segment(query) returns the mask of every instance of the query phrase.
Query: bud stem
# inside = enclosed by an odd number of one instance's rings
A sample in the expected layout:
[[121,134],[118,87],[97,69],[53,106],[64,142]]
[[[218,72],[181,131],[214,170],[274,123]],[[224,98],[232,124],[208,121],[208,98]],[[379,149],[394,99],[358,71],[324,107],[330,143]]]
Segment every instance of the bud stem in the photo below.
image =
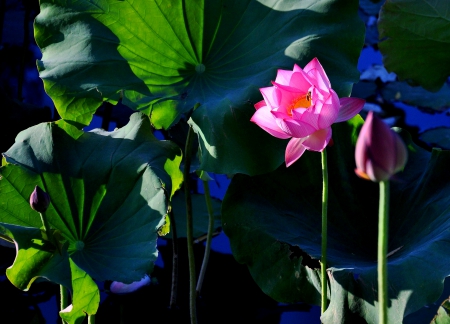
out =
[[379,182],[380,189],[379,212],[378,239],[378,291],[379,313],[379,324],[387,324],[388,322],[387,310],[388,296],[387,261],[388,239],[389,211],[389,180]]
[[323,314],[327,307],[327,270],[326,272],[327,264],[327,216],[328,194],[328,178],[327,157],[327,153],[325,148],[321,153],[322,167],[323,184],[322,201],[322,228],[321,257],[321,281],[322,285],[321,290],[321,313]]
[[40,213],[41,220],[43,224],[44,230],[46,233],[48,240],[53,243],[53,238],[51,230],[49,224],[45,215],[45,213],[41,213],[40,211],[39,215]]
[[44,230],[47,236],[48,241],[52,243],[56,248],[61,255],[61,252],[57,241],[55,240],[49,224],[46,215],[45,217],[45,213],[41,213],[40,211],[39,215],[40,213],[41,220],[43,224]]

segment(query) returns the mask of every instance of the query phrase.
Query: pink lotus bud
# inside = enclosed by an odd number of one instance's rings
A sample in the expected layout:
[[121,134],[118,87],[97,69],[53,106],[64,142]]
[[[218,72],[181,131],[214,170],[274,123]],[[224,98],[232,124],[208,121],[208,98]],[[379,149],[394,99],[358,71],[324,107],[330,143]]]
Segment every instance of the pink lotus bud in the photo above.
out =
[[407,150],[405,145],[399,135],[392,130],[379,118],[370,111],[360,132],[356,145],[355,154],[356,168],[355,172],[359,177],[376,182],[385,181],[390,179],[392,175],[403,169],[407,160]]
[[36,186],[34,190],[29,199],[30,205],[32,209],[38,212],[43,213],[46,211],[49,206],[50,202],[50,196],[45,192],[38,186]]

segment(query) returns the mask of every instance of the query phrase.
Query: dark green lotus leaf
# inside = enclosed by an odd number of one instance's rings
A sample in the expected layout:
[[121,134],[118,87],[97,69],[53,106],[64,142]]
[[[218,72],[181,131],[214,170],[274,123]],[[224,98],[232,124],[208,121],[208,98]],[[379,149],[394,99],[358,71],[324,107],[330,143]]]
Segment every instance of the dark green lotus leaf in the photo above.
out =
[[178,187],[182,177],[179,167],[181,157],[180,148],[168,141],[159,141],[153,136],[149,118],[142,113],[134,113],[127,125],[113,132],[106,132],[99,129],[84,133],[79,130],[75,139],[60,126],[65,122],[39,124],[22,132],[17,136],[15,144],[4,154],[7,164],[0,169],[2,179],[0,183],[0,221],[4,223],[37,228],[42,226],[38,213],[30,209],[28,199],[36,184],[51,196],[51,204],[46,214],[51,227],[58,230],[68,243],[69,258],[84,271],[97,280],[115,280],[127,283],[139,280],[152,268],[157,256],[156,242],[158,228],[163,224],[173,186]]
[[434,147],[439,147],[443,149],[450,150],[450,131],[448,127],[436,127],[438,128],[429,129],[425,131],[419,135],[419,139],[431,146]]
[[421,87],[413,87],[403,82],[392,82],[386,84],[382,89],[382,95],[385,100],[396,100],[401,101],[412,106],[418,106],[431,108],[437,111],[445,111],[450,105],[450,85],[444,84],[440,90],[436,92],[431,92],[426,90]]
[[[196,105],[201,105],[194,113],[191,120],[201,141],[201,169],[218,173],[237,173],[256,174],[273,170],[283,162],[285,143],[275,139],[249,121],[254,111],[253,103],[263,100],[258,88],[270,85],[279,68],[292,69],[295,62],[303,67],[313,58],[318,57],[331,80],[333,87],[340,96],[349,96],[353,82],[358,80],[357,62],[364,40],[364,24],[357,15],[358,1],[308,0],[295,2],[288,0],[222,0],[163,1],[147,0],[124,1],[110,0],[88,1],[42,0],[40,12],[35,21],[35,38],[44,55],[37,65],[46,90],[52,98],[61,117],[77,127],[89,124],[93,114],[103,101],[117,102],[120,98],[125,105],[148,114],[155,128],[169,128]],[[262,141],[265,145],[253,145]]]
[[[206,234],[208,230],[209,218],[205,199],[205,195],[196,194],[192,194],[193,224],[193,237],[197,238]],[[186,231],[187,227],[186,212],[186,204],[184,190],[180,190],[173,196],[171,203],[173,215],[175,219],[177,233],[177,237],[186,237],[187,235]],[[213,207],[214,217],[214,229],[218,230],[221,226],[221,202],[219,199],[211,198]],[[164,237],[172,239],[172,232],[170,232]]]
[[97,285],[88,274],[81,269],[70,259],[70,267],[72,278],[73,293],[72,294],[72,304],[65,309],[60,311],[61,318],[71,324],[82,324],[86,315],[95,315],[97,311],[100,301],[100,293]]
[[[321,255],[321,201],[322,185],[320,153],[307,151],[303,157],[289,168],[281,167],[272,173],[252,177],[243,175],[234,175],[223,202],[222,221],[225,234],[229,237],[233,254],[238,261],[247,265],[253,277],[263,291],[277,300],[285,302],[302,301],[319,304],[320,293],[319,266],[318,261]],[[447,229],[450,225],[450,174],[447,169],[450,162],[450,151],[435,149],[431,153],[416,146],[406,132],[400,131],[409,149],[409,159],[404,171],[396,174],[391,182],[388,273],[389,283],[389,322],[401,324],[403,317],[438,299],[442,293],[444,279],[450,272],[448,253],[450,246],[450,233]],[[321,317],[322,323],[349,323],[355,317],[361,317],[369,323],[378,323],[377,272],[378,184],[358,178],[354,172],[355,165],[354,158],[355,135],[363,122],[358,115],[347,123],[333,124],[334,145],[327,148],[329,173],[328,246],[330,301],[328,309]]]
[[388,70],[396,73],[401,80],[405,80],[414,85],[419,85],[430,91],[438,91],[442,86],[450,74],[450,62],[447,54],[450,50],[450,4],[447,0],[427,1],[403,0],[386,0],[380,11],[378,26],[380,37],[379,47],[382,54],[384,64]]

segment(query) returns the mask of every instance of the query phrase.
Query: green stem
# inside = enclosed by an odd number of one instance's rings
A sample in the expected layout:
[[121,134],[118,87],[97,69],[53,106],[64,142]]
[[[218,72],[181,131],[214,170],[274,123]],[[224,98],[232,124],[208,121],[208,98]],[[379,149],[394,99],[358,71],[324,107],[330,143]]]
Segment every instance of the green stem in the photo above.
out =
[[191,324],[197,324],[196,311],[196,276],[194,252],[193,243],[194,245],[193,230],[192,199],[191,198],[190,183],[189,178],[190,180],[191,149],[193,138],[193,130],[191,126],[189,126],[189,131],[188,131],[185,149],[185,159],[183,177],[184,175],[184,184],[186,204],[187,224],[187,242],[189,266],[190,290],[190,295],[189,302]]
[[200,272],[196,290],[198,295],[199,294],[202,286],[210,254],[211,244],[214,228],[214,215],[211,198],[210,193],[209,185],[208,181],[203,181],[204,191],[207,209],[208,210],[209,222],[205,252]]
[[56,248],[58,249],[57,243],[54,239],[53,234],[52,232],[46,216],[45,213],[39,213],[43,224],[44,230],[47,236],[48,241],[55,245]]
[[322,254],[321,261],[321,281],[322,285],[321,290],[321,313],[323,314],[327,307],[327,270],[326,272],[327,264],[327,217],[328,195],[328,176],[327,157],[327,153],[325,148],[321,153],[322,167],[323,186],[322,199],[322,241],[321,245],[322,249],[321,254]]
[[95,324],[95,314],[91,315],[88,315],[88,324]]
[[[69,305],[69,297],[68,290],[62,285],[60,285],[60,307],[61,311],[68,307]],[[66,321],[62,320],[62,323],[64,324],[68,323]]]
[[379,183],[380,187],[379,214],[378,237],[378,289],[379,311],[379,324],[387,324],[387,308],[388,298],[387,261],[388,238],[389,210],[389,181],[382,181]]

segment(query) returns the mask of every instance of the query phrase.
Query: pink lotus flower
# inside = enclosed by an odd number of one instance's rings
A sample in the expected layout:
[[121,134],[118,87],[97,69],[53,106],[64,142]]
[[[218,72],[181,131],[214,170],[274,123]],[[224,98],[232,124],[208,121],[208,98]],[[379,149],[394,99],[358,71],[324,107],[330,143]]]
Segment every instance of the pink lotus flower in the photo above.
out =
[[366,101],[356,98],[340,98],[332,88],[330,82],[323,68],[316,57],[302,69],[298,65],[294,65],[293,71],[279,69],[273,86],[259,89],[265,99],[255,104],[256,111],[251,120],[270,134],[281,139],[291,138],[287,146],[285,156],[286,166],[289,166],[301,157],[305,150],[322,152],[331,139],[332,132],[331,125],[336,122],[346,121],[358,114]]
[[360,132],[355,149],[356,173],[359,177],[376,182],[389,180],[391,176],[404,168],[407,160],[407,150],[405,145],[397,133],[390,129],[382,120],[377,117],[370,111]]

